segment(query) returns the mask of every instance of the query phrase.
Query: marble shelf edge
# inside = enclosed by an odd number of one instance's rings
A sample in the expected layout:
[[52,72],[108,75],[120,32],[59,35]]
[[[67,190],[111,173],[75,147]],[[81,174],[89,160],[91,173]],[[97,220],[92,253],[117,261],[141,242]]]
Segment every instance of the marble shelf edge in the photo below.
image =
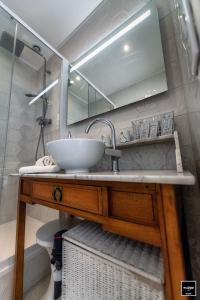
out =
[[107,172],[101,172],[79,173],[55,173],[25,174],[20,177],[30,177],[35,178],[54,179],[82,180],[101,181],[114,181],[119,182],[140,183],[151,183],[179,185],[195,185],[195,178],[189,171],[185,171],[182,173],[178,173],[174,170],[159,170],[161,171],[155,170],[136,170],[132,171],[130,170],[128,171],[121,171],[117,173]]

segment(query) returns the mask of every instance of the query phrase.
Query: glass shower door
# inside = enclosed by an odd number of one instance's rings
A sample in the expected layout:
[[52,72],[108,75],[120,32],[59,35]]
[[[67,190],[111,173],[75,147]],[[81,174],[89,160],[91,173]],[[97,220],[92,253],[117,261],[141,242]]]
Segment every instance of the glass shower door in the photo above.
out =
[[[5,158],[5,154],[7,135],[8,119],[9,115],[9,111],[11,92],[12,72],[13,74],[14,56],[13,54],[14,50],[14,38],[16,30],[16,23],[7,13],[0,9],[0,205],[1,203],[1,195],[3,179],[3,174]],[[1,217],[0,222],[1,224]]]

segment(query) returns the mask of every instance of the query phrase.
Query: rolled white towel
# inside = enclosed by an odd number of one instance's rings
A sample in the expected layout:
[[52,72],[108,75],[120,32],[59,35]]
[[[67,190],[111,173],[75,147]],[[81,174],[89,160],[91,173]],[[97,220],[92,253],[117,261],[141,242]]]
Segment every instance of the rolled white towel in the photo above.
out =
[[19,170],[19,174],[21,175],[26,174],[43,173],[56,173],[60,171],[60,170],[59,166],[55,165],[49,166],[38,166],[34,165],[34,166],[21,167]]
[[35,165],[38,166],[51,166],[55,165],[55,163],[52,157],[50,156],[45,156],[41,158],[36,161]]
[[36,162],[35,165],[36,166],[43,166],[43,158],[39,158]]
[[43,158],[43,162],[44,166],[50,166],[55,165],[55,163],[52,157],[50,156],[46,156],[44,157]]
[[52,157],[50,156],[45,156],[37,160],[34,166],[21,167],[19,170],[19,173],[20,175],[32,173],[55,173],[60,171],[60,167],[57,165],[55,163]]

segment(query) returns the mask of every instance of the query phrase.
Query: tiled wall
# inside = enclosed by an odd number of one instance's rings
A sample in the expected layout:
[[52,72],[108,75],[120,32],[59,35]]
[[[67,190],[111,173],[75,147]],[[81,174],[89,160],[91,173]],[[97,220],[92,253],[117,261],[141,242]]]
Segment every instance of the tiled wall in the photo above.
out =
[[0,224],[2,224],[13,220],[16,219],[17,208],[18,190],[18,186],[19,178],[16,176],[9,176],[5,175],[4,177],[3,175],[3,180],[1,197],[0,212]]
[[[200,134],[198,130],[200,119],[200,93],[198,81],[191,83],[186,76],[187,72],[184,68],[184,58],[178,50],[179,44],[175,34],[177,31],[173,22],[174,20],[176,25],[176,14],[173,0],[156,0],[159,15],[162,40],[167,76],[169,90],[165,93],[144,100],[105,114],[104,117],[109,118],[115,124],[118,134],[121,128],[130,127],[130,120],[141,118],[160,113],[173,110],[175,114],[175,124],[181,139],[181,149],[183,158],[184,168],[190,170],[195,175],[197,175],[196,170],[200,163]],[[60,50],[63,55],[71,62],[72,62],[94,44],[100,40],[120,22],[125,18],[133,13],[136,6],[141,5],[141,1],[137,0],[105,0],[102,4],[84,23],[71,37],[67,42]],[[200,282],[200,221],[200,197],[198,183],[193,187],[185,187],[182,191],[185,210],[193,273],[194,278]],[[167,145],[162,145],[156,149],[149,147],[141,147],[137,149],[126,150],[121,161],[121,168],[127,169],[127,164],[129,167],[146,169],[151,168],[172,168],[174,165],[174,159],[171,152],[167,151]],[[73,136],[82,136],[88,121],[87,120],[69,127]],[[91,132],[94,136],[99,137],[107,132],[108,128],[100,126],[92,128]],[[58,130],[54,122],[47,135],[48,140],[58,137]],[[107,158],[100,167],[106,169],[109,163]],[[54,112],[48,111],[55,121],[55,107]],[[151,155],[152,159],[148,159]]]

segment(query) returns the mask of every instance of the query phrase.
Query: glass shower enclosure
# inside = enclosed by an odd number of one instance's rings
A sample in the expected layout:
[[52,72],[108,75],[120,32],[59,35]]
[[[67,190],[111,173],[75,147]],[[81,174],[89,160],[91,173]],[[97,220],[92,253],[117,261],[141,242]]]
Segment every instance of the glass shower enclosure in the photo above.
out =
[[[66,121],[63,116],[59,116],[59,112],[66,109],[67,101],[68,71],[68,64],[67,60],[44,40],[1,2],[0,3],[0,299],[8,300],[12,298],[12,275],[14,259],[17,203],[18,188],[19,180],[18,171],[21,166],[31,165],[35,164],[35,160],[45,154],[45,143],[54,138],[59,138],[65,135],[66,129]],[[26,249],[33,259],[39,254],[38,249],[35,243],[35,234],[38,228],[45,222],[57,217],[56,212],[44,211],[30,206],[27,209],[27,236],[29,237],[26,245]],[[26,261],[26,253],[25,256],[25,269],[30,264],[36,264],[42,261],[44,262],[42,269],[38,265],[38,270],[40,269],[40,274],[34,271],[32,279],[25,283],[24,292],[31,288],[30,283],[33,285],[38,279],[48,273],[48,260],[45,253],[40,252],[40,255],[35,262]],[[58,82],[53,88],[43,93],[53,82]],[[39,93],[43,94],[37,99]]]
[[[11,95],[11,86],[13,70],[14,57],[13,55],[14,43],[14,39],[10,43],[10,47],[11,51],[6,51],[4,48],[0,47],[0,105],[0,198],[1,196],[3,180],[3,175],[5,160],[5,152],[7,136],[8,121],[10,101]],[[10,18],[8,14],[1,9],[0,12],[0,27],[3,32],[8,32],[11,36],[15,36],[16,30],[16,22]]]

